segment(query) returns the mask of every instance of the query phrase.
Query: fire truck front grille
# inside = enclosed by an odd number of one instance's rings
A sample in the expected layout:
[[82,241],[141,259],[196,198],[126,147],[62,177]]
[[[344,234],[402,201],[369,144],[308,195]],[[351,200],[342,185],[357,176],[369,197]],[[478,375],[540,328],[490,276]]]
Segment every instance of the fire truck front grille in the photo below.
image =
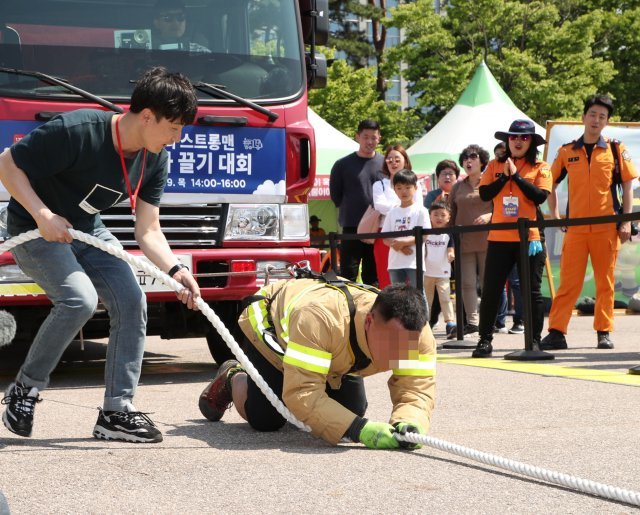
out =
[[[212,248],[221,246],[221,241],[224,229],[224,204],[210,204],[206,205],[190,206],[160,205],[160,224],[169,244],[173,249],[188,248]],[[100,215],[105,225],[127,249],[138,248],[134,235],[134,225],[129,205],[125,206],[114,206]]]

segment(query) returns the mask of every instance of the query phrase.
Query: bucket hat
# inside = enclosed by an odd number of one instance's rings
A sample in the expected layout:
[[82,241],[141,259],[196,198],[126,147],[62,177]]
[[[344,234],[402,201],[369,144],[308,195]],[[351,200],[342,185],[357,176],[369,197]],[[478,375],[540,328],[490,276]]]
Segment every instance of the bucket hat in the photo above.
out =
[[512,122],[507,132],[499,131],[495,132],[495,138],[508,143],[509,136],[514,135],[520,135],[529,134],[533,136],[533,144],[536,146],[542,145],[546,143],[545,139],[540,135],[535,132],[535,126],[532,121],[524,119],[519,119]]

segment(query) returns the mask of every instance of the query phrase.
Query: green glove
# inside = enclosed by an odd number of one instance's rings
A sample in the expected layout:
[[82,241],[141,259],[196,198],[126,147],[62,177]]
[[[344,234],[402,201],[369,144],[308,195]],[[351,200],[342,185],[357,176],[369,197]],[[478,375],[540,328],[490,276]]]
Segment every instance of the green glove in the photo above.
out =
[[395,430],[393,426],[387,423],[375,422],[370,422],[368,421],[361,430],[359,436],[359,440],[367,447],[373,449],[391,449],[399,447],[399,442],[394,438],[393,434]]
[[[395,430],[400,434],[405,434],[410,432],[424,435],[426,433],[420,425],[416,423],[411,423],[399,422],[394,425]],[[399,447],[412,450],[421,448],[423,444],[415,444],[410,442],[404,441],[399,441]]]

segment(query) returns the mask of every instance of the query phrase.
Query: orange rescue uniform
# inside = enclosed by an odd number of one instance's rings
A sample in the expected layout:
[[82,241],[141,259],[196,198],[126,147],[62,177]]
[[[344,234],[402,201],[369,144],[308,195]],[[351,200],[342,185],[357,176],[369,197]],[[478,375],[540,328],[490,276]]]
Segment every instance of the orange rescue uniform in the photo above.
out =
[[[526,197],[514,180],[509,180],[493,200],[493,209],[491,223],[510,223],[517,222],[519,218],[527,218],[535,221],[537,217],[537,207],[535,203]],[[515,161],[518,174],[525,180],[533,184],[539,188],[550,192],[552,188],[552,180],[549,165],[542,160],[533,165],[523,159]],[[505,163],[501,163],[496,160],[491,160],[481,177],[480,186],[492,184],[498,177],[504,173]],[[511,230],[493,230],[489,232],[488,241],[515,242],[520,241],[517,229]],[[503,209],[504,204],[510,197],[517,199],[517,216],[508,216]],[[529,241],[540,241],[539,228],[532,227],[529,231]]]
[[[593,326],[595,330],[611,332],[613,328],[614,284],[614,272],[620,243],[615,223],[607,224],[572,226],[568,228],[563,244],[560,265],[560,286],[554,299],[549,317],[549,329],[554,329],[566,334],[573,308],[582,290],[587,262],[590,256],[596,284],[596,300]],[[568,176],[568,195],[567,218],[607,216],[615,214],[611,186],[615,163],[609,139],[601,137],[595,145],[589,162],[582,137],[560,147],[551,169],[554,183],[558,183]],[[625,183],[639,176],[623,143],[618,143],[621,180]]]

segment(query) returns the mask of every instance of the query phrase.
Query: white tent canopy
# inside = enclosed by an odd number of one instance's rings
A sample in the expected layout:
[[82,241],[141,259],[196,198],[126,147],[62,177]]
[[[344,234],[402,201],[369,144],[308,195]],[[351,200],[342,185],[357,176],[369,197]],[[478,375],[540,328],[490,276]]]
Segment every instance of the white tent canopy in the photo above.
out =
[[[414,171],[418,173],[433,173],[438,162],[444,159],[452,159],[457,162],[460,152],[469,144],[478,144],[493,155],[493,148],[498,142],[493,135],[497,131],[506,131],[514,120],[530,118],[517,108],[502,89],[483,61],[478,68],[472,79],[456,104],[440,121],[435,127],[408,149]],[[535,123],[537,133],[544,137],[545,130]]]
[[339,159],[357,150],[359,145],[353,140],[332,126],[313,111],[308,108],[308,118],[315,131],[316,149],[316,177],[314,185],[309,196],[310,199],[329,199],[329,177],[333,164]]

